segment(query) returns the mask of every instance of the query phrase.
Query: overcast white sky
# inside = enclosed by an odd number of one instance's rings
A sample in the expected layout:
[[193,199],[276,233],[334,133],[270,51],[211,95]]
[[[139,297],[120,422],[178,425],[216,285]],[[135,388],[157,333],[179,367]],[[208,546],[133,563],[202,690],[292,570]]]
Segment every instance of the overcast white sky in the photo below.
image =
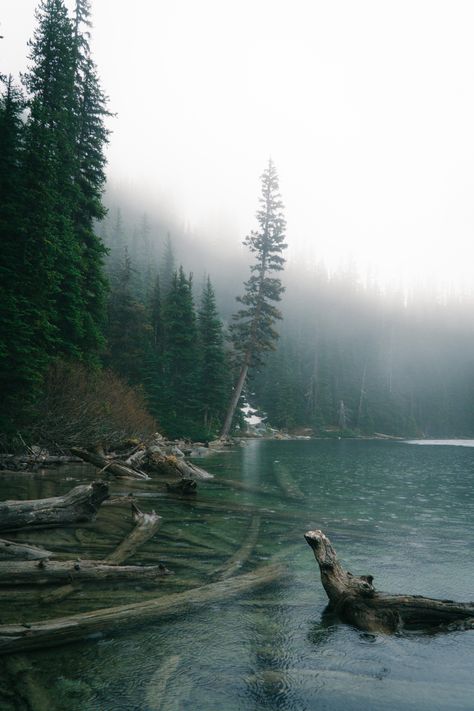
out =
[[[474,284],[474,2],[460,0],[347,0],[92,0],[94,56],[113,111],[117,111],[109,153],[109,175],[116,181],[129,181],[156,195],[169,194],[184,219],[200,229],[232,224],[231,238],[239,239],[253,226],[260,175],[270,154],[278,167],[286,211],[291,255],[309,260],[323,258],[331,265],[351,255],[362,265],[373,265],[385,279],[438,277]],[[25,66],[26,41],[32,35],[35,0],[1,0],[0,71],[16,73]]]

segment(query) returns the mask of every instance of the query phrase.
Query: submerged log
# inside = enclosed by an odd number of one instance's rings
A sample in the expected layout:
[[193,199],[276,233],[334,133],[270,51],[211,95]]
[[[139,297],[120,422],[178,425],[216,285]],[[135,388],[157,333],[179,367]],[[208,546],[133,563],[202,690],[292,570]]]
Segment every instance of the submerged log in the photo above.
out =
[[22,560],[39,560],[44,558],[48,558],[53,556],[52,552],[42,548],[3,539],[0,539],[0,561],[17,559]]
[[331,609],[344,621],[366,631],[391,633],[403,628],[411,630],[420,630],[428,628],[461,629],[474,629],[474,603],[459,603],[449,600],[432,599],[418,595],[394,595],[377,592],[373,585],[373,575],[354,576],[343,569],[329,540],[320,530],[306,532],[305,539],[312,549],[320,570],[322,584],[329,599]]
[[224,580],[232,576],[247,562],[253,551],[257,542],[259,533],[261,520],[259,516],[253,516],[245,539],[241,546],[232,557],[221,566],[214,571],[214,575],[217,579]]
[[279,486],[286,497],[293,499],[304,499],[304,494],[295,481],[287,466],[275,460],[273,467],[274,474]]
[[169,707],[166,703],[166,692],[169,685],[170,678],[175,674],[179,666],[181,659],[179,655],[173,655],[164,661],[164,662],[153,674],[147,688],[145,698],[147,704],[147,708],[153,711],[159,711]]
[[89,485],[81,485],[76,487],[63,496],[32,500],[20,501],[8,501],[0,502],[0,530],[9,530],[22,528],[28,526],[57,526],[93,520],[101,504],[108,496],[108,485],[102,481],[96,481]]
[[84,449],[83,448],[71,448],[71,452],[82,460],[92,464],[101,470],[106,471],[119,478],[145,479],[145,480],[149,478],[147,474],[140,470],[134,469],[123,462],[116,460],[109,459],[98,453],[94,453]]
[[278,565],[267,565],[244,575],[221,581],[183,592],[163,596],[139,603],[107,608],[60,618],[24,624],[0,624],[0,654],[13,653],[18,651],[49,647],[73,642],[87,638],[100,636],[105,631],[122,630],[128,626],[149,622],[201,608],[217,601],[223,603],[244,594],[249,591],[275,581],[283,575],[283,568]]
[[40,561],[24,561],[4,562],[0,563],[0,586],[25,585],[43,585],[79,582],[135,581],[152,580],[169,572],[163,565],[136,566],[123,566],[107,564],[102,561],[88,560],[66,561],[56,561],[42,560]]
[[196,482],[192,479],[186,479],[184,478],[176,482],[171,483],[167,482],[166,484],[166,488],[168,492],[176,494],[183,496],[192,496],[196,495],[197,491],[197,486]]
[[144,513],[132,502],[132,514],[135,525],[134,528],[110,555],[106,558],[104,562],[111,565],[120,565],[136,551],[138,547],[150,539],[157,531],[162,519],[163,518],[153,511],[150,513]]

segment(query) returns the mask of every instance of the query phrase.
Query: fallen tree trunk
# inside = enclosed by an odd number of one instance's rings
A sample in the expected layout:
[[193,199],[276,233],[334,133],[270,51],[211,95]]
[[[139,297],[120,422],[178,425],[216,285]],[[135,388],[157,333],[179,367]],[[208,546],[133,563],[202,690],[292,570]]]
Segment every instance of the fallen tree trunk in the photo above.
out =
[[25,560],[37,560],[52,557],[53,553],[43,548],[38,547],[6,540],[4,539],[0,539],[0,561],[16,559]]
[[241,576],[207,585],[183,592],[168,595],[139,603],[96,610],[66,617],[24,624],[8,624],[0,625],[0,654],[13,653],[18,651],[49,647],[69,643],[88,638],[100,636],[105,631],[122,630],[127,627],[141,623],[145,623],[198,609],[217,601],[221,603],[244,594],[253,589],[275,581],[283,575],[283,569],[277,565],[268,565]]
[[183,478],[173,483],[166,482],[166,488],[168,492],[176,494],[183,496],[192,496],[196,495],[197,491],[197,486],[196,482],[192,479],[187,479]]
[[329,540],[320,530],[306,532],[305,539],[312,549],[320,570],[322,584],[328,596],[331,607],[341,620],[367,631],[390,633],[402,628],[417,630],[435,627],[449,629],[474,629],[474,603],[459,603],[448,600],[439,600],[416,595],[392,595],[375,591],[372,575],[355,576],[343,569]]
[[153,511],[150,513],[143,513],[136,505],[132,503],[132,514],[135,524],[134,528],[111,554],[106,558],[104,562],[110,565],[120,565],[136,551],[138,547],[150,539],[158,529],[162,519],[163,518]]
[[144,460],[148,469],[167,476],[172,475],[182,477],[186,479],[201,480],[210,479],[214,478],[212,474],[190,462],[187,462],[183,459],[171,454],[164,454],[159,446],[151,446],[146,451],[146,456]]
[[0,586],[25,585],[50,585],[78,582],[137,581],[153,579],[169,573],[163,565],[137,566],[125,566],[113,565],[93,560],[59,561],[40,560],[42,561],[24,561],[4,562],[0,563]]
[[287,466],[279,462],[274,462],[273,467],[274,474],[279,486],[286,497],[293,499],[298,499],[303,500],[305,496],[295,481]]
[[108,496],[108,485],[102,481],[96,481],[91,484],[78,486],[62,496],[41,499],[21,501],[8,501],[0,502],[0,530],[9,530],[22,528],[28,526],[56,526],[93,520],[101,504]]
[[84,461],[90,463],[104,471],[108,472],[119,478],[149,479],[148,475],[144,472],[133,468],[120,461],[108,459],[100,454],[91,452],[85,449],[72,447],[70,451]]
[[253,516],[247,534],[243,543],[239,549],[221,566],[214,571],[213,575],[220,580],[225,580],[233,575],[247,562],[253,551],[257,542],[260,528],[260,516]]

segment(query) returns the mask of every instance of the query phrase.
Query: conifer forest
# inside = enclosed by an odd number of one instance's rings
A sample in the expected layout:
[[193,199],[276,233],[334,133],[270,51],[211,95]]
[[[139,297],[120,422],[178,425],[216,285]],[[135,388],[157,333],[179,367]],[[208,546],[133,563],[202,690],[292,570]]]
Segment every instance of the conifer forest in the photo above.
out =
[[[285,214],[274,162],[263,167],[261,193],[255,195],[256,227],[244,240],[245,252],[230,246],[228,264],[208,248],[205,238],[183,229],[178,220],[154,209],[152,217],[127,195],[106,187],[106,152],[115,120],[89,46],[90,10],[88,0],[77,0],[70,14],[62,0],[43,0],[38,7],[35,32],[30,42],[28,71],[18,80],[5,73],[0,107],[1,285],[0,379],[2,394],[1,425],[5,438],[64,436],[56,409],[73,407],[65,401],[72,388],[94,389],[107,403],[113,383],[127,394],[129,405],[113,425],[96,412],[104,429],[130,431],[156,425],[169,436],[208,440],[244,427],[238,404],[247,401],[273,428],[319,434],[425,436],[466,436],[474,434],[474,331],[472,327],[472,294],[382,289],[376,280],[360,274],[349,262],[329,273],[322,259],[311,265],[285,259]],[[86,408],[77,413],[78,435],[88,437]]]

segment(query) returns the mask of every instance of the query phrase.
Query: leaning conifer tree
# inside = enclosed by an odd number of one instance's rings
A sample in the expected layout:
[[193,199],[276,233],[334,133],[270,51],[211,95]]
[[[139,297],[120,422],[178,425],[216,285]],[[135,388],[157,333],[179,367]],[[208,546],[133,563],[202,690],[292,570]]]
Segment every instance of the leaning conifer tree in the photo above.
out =
[[280,279],[271,275],[283,269],[285,261],[281,253],[286,249],[285,236],[286,221],[284,217],[276,168],[270,158],[268,166],[261,177],[262,185],[262,193],[259,199],[260,207],[256,215],[259,228],[246,237],[244,243],[255,256],[255,262],[251,267],[251,276],[245,284],[245,294],[237,299],[243,306],[233,317],[235,322],[231,328],[234,347],[239,368],[239,374],[226,415],[221,437],[225,437],[229,434],[236,409],[250,368],[261,365],[265,353],[274,349],[274,342],[279,337],[274,327],[275,322],[283,317],[274,304],[279,301],[284,290]]

